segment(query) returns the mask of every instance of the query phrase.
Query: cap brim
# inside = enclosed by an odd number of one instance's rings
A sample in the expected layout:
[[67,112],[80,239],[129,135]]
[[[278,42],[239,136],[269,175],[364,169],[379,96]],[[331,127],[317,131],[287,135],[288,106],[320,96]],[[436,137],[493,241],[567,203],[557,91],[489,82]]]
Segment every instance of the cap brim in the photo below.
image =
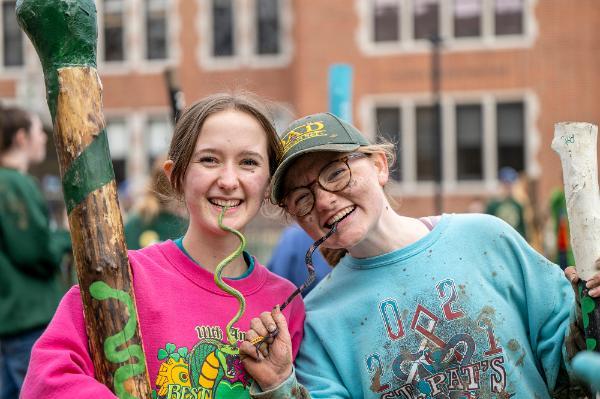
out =
[[336,144],[325,144],[308,148],[301,150],[282,161],[273,176],[272,180],[271,201],[275,204],[279,204],[283,195],[283,179],[292,163],[301,156],[307,153],[316,152],[323,152],[327,151],[336,152],[345,152],[354,151],[362,145],[355,143],[342,144],[338,143]]

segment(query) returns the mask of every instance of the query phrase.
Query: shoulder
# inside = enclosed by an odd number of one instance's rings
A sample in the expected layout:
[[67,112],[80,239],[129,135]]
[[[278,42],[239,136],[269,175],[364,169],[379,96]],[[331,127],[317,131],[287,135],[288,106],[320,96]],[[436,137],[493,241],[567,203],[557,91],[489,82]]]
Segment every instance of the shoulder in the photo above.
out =
[[286,279],[274,273],[267,268],[263,265],[254,257],[255,261],[255,267],[260,274],[265,274],[266,278],[266,285],[283,291],[287,291],[291,292],[296,289],[293,283]]
[[453,237],[466,239],[473,243],[477,241],[489,241],[499,237],[509,238],[518,241],[522,240],[522,236],[511,226],[503,220],[493,215],[485,214],[459,214],[451,215],[449,226],[449,230]]
[[153,244],[141,249],[131,250],[128,251],[128,256],[133,268],[136,263],[160,263],[174,253],[180,252],[176,244],[170,240]]
[[511,230],[511,227],[501,219],[493,215],[474,213],[469,213],[467,214],[455,214],[451,215],[451,222],[454,227],[478,230],[484,232],[491,230],[495,232],[498,231]]

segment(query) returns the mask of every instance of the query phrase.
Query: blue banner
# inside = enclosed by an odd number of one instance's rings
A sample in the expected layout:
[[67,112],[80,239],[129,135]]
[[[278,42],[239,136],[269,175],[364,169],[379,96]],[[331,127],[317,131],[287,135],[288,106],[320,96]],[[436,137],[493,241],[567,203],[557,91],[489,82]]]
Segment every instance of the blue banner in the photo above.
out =
[[349,64],[332,64],[329,69],[328,87],[329,99],[329,108],[330,112],[342,119],[352,124],[352,91],[353,69]]

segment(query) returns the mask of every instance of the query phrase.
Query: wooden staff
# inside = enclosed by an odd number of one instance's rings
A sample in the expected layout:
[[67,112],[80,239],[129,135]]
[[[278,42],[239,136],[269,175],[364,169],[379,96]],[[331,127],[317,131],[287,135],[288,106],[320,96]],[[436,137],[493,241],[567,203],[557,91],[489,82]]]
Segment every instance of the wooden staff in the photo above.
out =
[[132,277],[127,255],[123,232],[123,225],[117,198],[117,189],[109,153],[102,107],[102,88],[96,69],[96,10],[93,0],[18,0],[17,5],[17,17],[21,26],[31,40],[40,58],[44,71],[48,103],[54,126],[54,138],[57,148],[64,194],[69,220],[74,255],[83,303],[87,334],[96,378],[113,390],[119,398],[151,398],[151,392],[142,345],[132,285]]
[[563,174],[571,243],[575,260],[575,266],[580,279],[579,286],[583,323],[586,340],[587,350],[600,351],[600,300],[590,297],[584,283],[599,271],[597,261],[600,257],[600,198],[598,182],[597,157],[597,126],[588,123],[576,122],[563,122],[555,124],[554,138],[552,142],[552,147],[560,156],[563,169]]

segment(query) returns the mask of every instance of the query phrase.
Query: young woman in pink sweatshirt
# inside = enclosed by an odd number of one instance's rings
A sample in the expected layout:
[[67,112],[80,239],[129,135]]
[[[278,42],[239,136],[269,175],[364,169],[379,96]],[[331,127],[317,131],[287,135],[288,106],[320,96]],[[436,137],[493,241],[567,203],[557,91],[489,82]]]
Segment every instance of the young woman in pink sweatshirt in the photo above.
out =
[[[277,135],[262,105],[253,96],[218,94],[206,98],[189,107],[177,122],[164,170],[173,191],[184,203],[189,214],[189,226],[183,238],[163,242],[129,253],[141,333],[154,398],[247,398],[250,379],[239,358],[236,344],[242,340],[252,318],[284,301],[296,289],[291,283],[271,273],[246,251],[224,269],[225,281],[244,295],[248,306],[241,319],[228,332],[226,326],[239,309],[237,300],[217,287],[214,280],[215,267],[239,246],[239,238],[219,227],[217,219],[226,206],[223,225],[242,231],[260,209],[280,151]],[[75,286],[67,293],[49,327],[34,347],[29,370],[21,398],[115,398],[110,389],[95,380],[84,322],[79,287]],[[298,296],[284,312],[290,326],[294,356],[302,338],[304,311],[303,301]]]

